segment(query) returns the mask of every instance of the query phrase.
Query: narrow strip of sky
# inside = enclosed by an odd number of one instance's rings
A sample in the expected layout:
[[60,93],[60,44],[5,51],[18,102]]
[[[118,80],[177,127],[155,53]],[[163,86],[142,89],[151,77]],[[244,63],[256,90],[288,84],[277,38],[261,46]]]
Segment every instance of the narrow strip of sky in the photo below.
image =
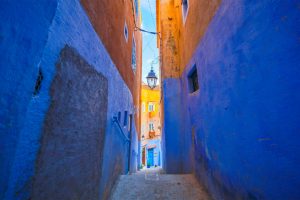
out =
[[[145,77],[146,77],[151,68],[151,63],[155,63],[153,65],[154,70],[158,77],[159,77],[159,68],[157,43],[156,39],[157,35],[146,33],[142,33],[143,35],[143,57],[142,66],[143,64],[142,73],[142,80],[145,84],[147,82]],[[141,0],[142,23],[142,28],[146,30],[156,32],[156,0]]]

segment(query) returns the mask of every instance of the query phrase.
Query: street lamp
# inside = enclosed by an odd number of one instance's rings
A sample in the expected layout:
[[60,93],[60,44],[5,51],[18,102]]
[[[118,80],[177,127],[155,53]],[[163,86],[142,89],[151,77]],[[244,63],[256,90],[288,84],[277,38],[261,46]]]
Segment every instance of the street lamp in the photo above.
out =
[[157,83],[157,79],[158,79],[153,69],[153,67],[151,67],[151,69],[146,78],[147,80],[148,86],[152,89],[154,89],[155,88]]

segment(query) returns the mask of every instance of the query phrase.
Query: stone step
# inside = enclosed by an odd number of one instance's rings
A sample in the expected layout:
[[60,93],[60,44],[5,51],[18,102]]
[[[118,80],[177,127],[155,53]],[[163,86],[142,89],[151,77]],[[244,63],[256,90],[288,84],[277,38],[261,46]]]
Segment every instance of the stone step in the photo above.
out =
[[192,174],[176,175],[170,174],[148,173],[136,173],[138,174],[126,175],[121,175],[113,191],[110,199],[113,200],[178,200],[211,200],[210,196],[204,188],[204,187],[200,185]]

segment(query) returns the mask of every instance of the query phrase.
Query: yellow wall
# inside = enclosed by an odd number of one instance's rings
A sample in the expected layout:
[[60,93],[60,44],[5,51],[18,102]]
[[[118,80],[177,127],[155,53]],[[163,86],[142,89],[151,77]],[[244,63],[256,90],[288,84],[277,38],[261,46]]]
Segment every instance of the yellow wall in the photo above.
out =
[[[141,113],[141,137],[144,133],[144,139],[149,139],[149,122],[152,121],[154,125],[155,134],[155,138],[160,137],[161,133],[161,129],[160,118],[161,117],[160,110],[160,98],[161,100],[160,92],[160,88],[158,87],[152,90],[146,85],[142,85],[141,96],[141,107],[140,105]],[[149,109],[149,103],[155,104],[154,105],[154,111],[150,112],[149,113],[148,107]],[[143,107],[145,108],[143,111]]]

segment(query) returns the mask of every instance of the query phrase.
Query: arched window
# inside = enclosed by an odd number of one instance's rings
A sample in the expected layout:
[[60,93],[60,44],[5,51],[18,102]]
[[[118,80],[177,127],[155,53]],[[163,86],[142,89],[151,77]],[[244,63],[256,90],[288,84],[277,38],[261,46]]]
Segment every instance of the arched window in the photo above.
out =
[[138,4],[138,0],[134,0],[135,10],[135,14],[137,19],[138,18],[139,10]]
[[132,46],[132,62],[131,63],[133,72],[135,73],[136,71],[136,45],[135,40],[133,35]]
[[126,21],[125,20],[124,29],[124,36],[127,43],[128,40],[128,29]]
[[182,7],[183,21],[185,23],[188,11],[189,5],[189,1],[187,0],[182,0]]

